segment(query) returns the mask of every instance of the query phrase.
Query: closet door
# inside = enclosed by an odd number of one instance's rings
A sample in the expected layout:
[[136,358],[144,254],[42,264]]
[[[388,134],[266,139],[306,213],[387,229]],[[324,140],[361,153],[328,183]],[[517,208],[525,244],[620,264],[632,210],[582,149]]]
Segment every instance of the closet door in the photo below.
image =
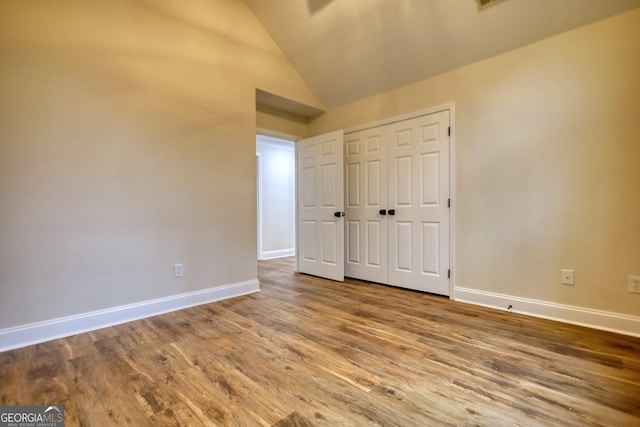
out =
[[298,268],[300,272],[339,281],[344,281],[344,218],[343,205],[344,201],[343,160],[343,131],[337,131],[297,142],[298,209]]
[[388,210],[389,232],[389,284],[449,296],[449,211],[448,207],[449,191],[449,111],[444,111],[388,125],[388,177],[389,193]]
[[386,214],[387,202],[387,128],[382,126],[345,135],[345,166],[346,194],[345,201],[346,223],[346,247],[345,276],[381,283],[388,283],[387,218]]

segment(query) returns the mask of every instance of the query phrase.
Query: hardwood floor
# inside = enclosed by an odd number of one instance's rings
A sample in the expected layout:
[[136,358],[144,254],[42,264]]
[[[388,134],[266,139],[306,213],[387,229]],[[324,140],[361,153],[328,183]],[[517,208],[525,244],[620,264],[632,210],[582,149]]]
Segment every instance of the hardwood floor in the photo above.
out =
[[66,426],[154,425],[181,426],[440,426],[640,426],[640,339],[481,308],[421,293],[352,280],[339,283],[293,273],[291,258],[259,263],[262,293],[214,303],[0,354],[0,405],[64,404]]

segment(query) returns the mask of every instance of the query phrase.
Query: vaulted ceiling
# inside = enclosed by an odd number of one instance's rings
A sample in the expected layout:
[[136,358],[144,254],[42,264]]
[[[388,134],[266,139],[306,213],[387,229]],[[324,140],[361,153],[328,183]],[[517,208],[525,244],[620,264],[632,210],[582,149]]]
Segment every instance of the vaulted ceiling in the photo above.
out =
[[640,6],[640,0],[505,0],[480,11],[474,0],[245,0],[259,20],[325,106],[330,108],[448,71],[588,23]]

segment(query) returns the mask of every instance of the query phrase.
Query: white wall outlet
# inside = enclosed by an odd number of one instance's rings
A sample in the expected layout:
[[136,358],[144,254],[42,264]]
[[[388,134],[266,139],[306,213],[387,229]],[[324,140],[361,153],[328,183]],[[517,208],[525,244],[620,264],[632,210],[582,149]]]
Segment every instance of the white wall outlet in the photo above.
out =
[[561,283],[564,285],[574,285],[574,270],[565,269],[561,269]]
[[629,276],[628,281],[628,292],[633,293],[639,293],[640,295],[640,277],[636,276]]
[[182,264],[175,264],[174,267],[174,276],[175,278],[179,278],[184,277],[184,265]]

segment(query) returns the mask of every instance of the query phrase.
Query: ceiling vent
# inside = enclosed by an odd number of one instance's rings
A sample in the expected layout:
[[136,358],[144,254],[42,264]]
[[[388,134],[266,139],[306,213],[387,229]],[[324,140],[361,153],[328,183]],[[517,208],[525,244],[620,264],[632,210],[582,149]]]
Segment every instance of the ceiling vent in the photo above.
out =
[[479,10],[482,10],[487,8],[504,0],[476,0],[477,5]]

